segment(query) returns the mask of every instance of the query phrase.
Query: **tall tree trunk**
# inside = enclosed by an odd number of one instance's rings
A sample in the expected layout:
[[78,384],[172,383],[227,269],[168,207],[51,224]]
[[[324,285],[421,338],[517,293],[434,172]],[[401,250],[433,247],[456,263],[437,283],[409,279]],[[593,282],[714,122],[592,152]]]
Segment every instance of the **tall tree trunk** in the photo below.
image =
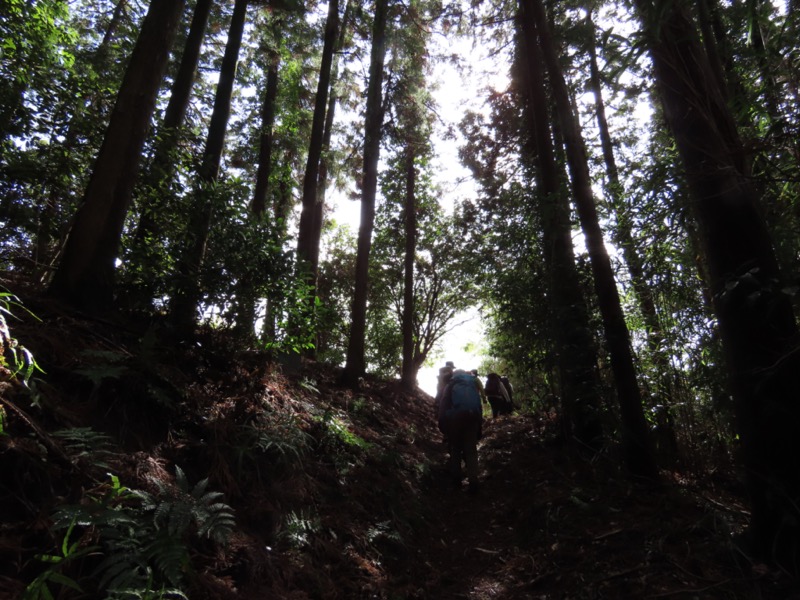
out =
[[[317,188],[317,206],[324,205],[328,182],[328,157],[338,96],[336,92],[335,84],[338,79],[338,60],[336,55],[343,49],[352,12],[353,1],[348,0],[344,11],[337,41],[332,69],[328,105],[326,113],[321,155],[319,165]],[[313,246],[319,250],[321,227],[318,226],[315,230]]]
[[588,311],[582,295],[575,260],[571,234],[570,211],[556,161],[547,111],[549,103],[545,94],[540,50],[537,42],[535,26],[527,11],[521,10],[520,15],[525,53],[525,62],[531,120],[531,137],[535,146],[537,188],[542,205],[531,210],[541,212],[545,265],[548,274],[550,293],[550,307],[553,313],[556,360],[560,377],[565,436],[574,436],[581,444],[597,449],[602,442],[603,430],[600,414],[601,401],[595,371],[597,362],[596,349],[589,325]]
[[[168,184],[174,170],[174,150],[178,140],[178,132],[183,124],[190,101],[192,88],[194,84],[201,51],[213,0],[197,0],[189,32],[185,44],[177,74],[173,82],[170,97],[159,131],[159,138],[154,154],[148,179],[153,190],[162,190]],[[152,207],[147,207],[151,210],[145,210],[139,225],[139,236],[150,231],[155,227],[157,215],[153,214]]]
[[651,478],[657,477],[657,469],[644,415],[629,336],[610,260],[606,250],[593,196],[585,147],[578,122],[573,113],[568,90],[548,27],[545,10],[541,0],[523,0],[523,11],[530,11],[538,36],[554,97],[556,110],[564,134],[566,155],[571,177],[574,201],[589,255],[597,297],[616,386],[622,422],[622,439],[627,467],[634,475]]
[[413,319],[415,310],[414,303],[414,271],[417,235],[416,200],[416,175],[414,143],[412,139],[407,145],[405,161],[406,181],[405,226],[404,283],[404,290],[402,316],[402,361],[401,382],[408,389],[413,389],[416,385],[417,370],[414,359],[415,347]]
[[[597,56],[595,29],[591,14],[587,18],[592,34],[588,45],[590,73],[590,86],[595,98],[595,111],[608,183],[606,189],[616,220],[615,242],[620,247],[631,278],[631,282],[647,332],[647,343],[659,380],[659,400],[665,408],[659,414],[659,439],[664,441],[662,458],[670,460],[677,456],[677,441],[674,430],[672,415],[672,369],[665,347],[665,340],[652,292],[645,278],[643,261],[638,252],[630,216],[624,205],[624,191],[614,154],[613,145],[606,114]],[[702,3],[706,0],[697,0]]]
[[148,296],[152,295],[151,283],[162,269],[164,249],[161,244],[155,242],[162,237],[158,221],[164,218],[163,209],[169,197],[169,190],[175,167],[175,150],[189,104],[203,42],[213,0],[197,0],[189,32],[185,44],[177,74],[173,82],[169,101],[165,110],[153,156],[141,199],[140,216],[133,242],[135,249],[134,254],[143,258],[141,284],[143,288],[142,293]]
[[685,1],[661,1],[637,0],[667,120],[676,140],[694,199],[693,208],[703,246],[736,408],[746,476],[751,499],[751,534],[754,552],[762,559],[771,559],[796,574],[800,537],[800,444],[796,429],[800,414],[797,391],[800,387],[800,357],[797,326],[789,298],[781,292],[781,278],[771,239],[759,207],[759,200],[741,169],[743,150],[732,116],[716,87]]
[[711,8],[708,3],[715,0],[696,0],[699,27],[702,33],[702,41],[717,85],[724,98],[728,99],[729,95],[729,91],[722,59],[720,55],[712,21]]
[[110,44],[122,20],[126,7],[127,9],[128,0],[119,0],[116,4],[109,23],[99,47],[101,49],[107,48]]
[[76,215],[61,261],[50,286],[50,294],[85,310],[100,311],[110,306],[113,293],[113,277],[120,241],[136,175],[149,125],[154,111],[158,89],[163,79],[170,51],[184,6],[184,0],[152,0],[124,77],[103,143],[100,150],[81,206]]
[[[259,138],[259,155],[254,194],[251,206],[253,217],[257,220],[263,218],[270,193],[270,178],[272,171],[273,132],[275,120],[280,55],[278,48],[272,48],[268,51],[268,62],[266,86],[261,113],[262,122]],[[236,289],[236,332],[241,339],[250,342],[255,337],[254,324],[256,320],[256,306],[259,300],[254,285],[258,277],[240,276]],[[265,325],[260,332],[262,336],[272,328],[274,337],[274,322],[268,326],[265,321],[274,317],[271,310],[272,303],[268,299],[264,316]],[[277,40],[283,20],[274,16],[272,26]]]
[[303,184],[302,209],[299,226],[297,252],[299,261],[309,270],[313,296],[315,292],[318,263],[318,249],[313,248],[315,223],[318,212],[316,208],[319,167],[325,129],[325,116],[330,85],[334,51],[339,27],[339,0],[329,0],[327,21],[325,26],[323,51],[313,116],[310,142]]
[[761,22],[762,0],[747,0],[750,22],[750,42],[755,53],[757,62],[760,72],[762,94],[774,127],[778,129],[779,135],[784,136],[782,119],[781,121],[780,100],[781,92],[780,87],[775,77],[773,64],[771,64],[767,42],[763,33],[763,27]]
[[251,207],[254,215],[259,218],[264,214],[270,192],[270,177],[272,170],[273,131],[275,120],[280,54],[276,51],[271,51],[269,61],[265,94],[262,106],[261,117],[262,121],[259,142],[259,155],[254,194]]
[[[324,33],[323,50],[313,115],[309,148],[303,182],[302,207],[298,231],[297,256],[299,271],[306,274],[309,290],[306,309],[311,320],[310,327],[312,331],[316,331],[316,300],[319,254],[319,236],[316,232],[321,232],[323,208],[318,202],[318,184],[319,168],[325,131],[326,113],[330,86],[334,52],[339,28],[339,0],[329,0],[327,20]],[[311,356],[315,356],[317,343],[306,351]]]
[[213,184],[217,181],[231,108],[231,102],[238,58],[244,30],[248,0],[236,0],[230,25],[218,83],[202,162],[198,174],[199,184],[194,195],[194,207],[189,214],[188,241],[181,257],[176,290],[171,309],[174,322],[180,331],[187,332],[192,329],[201,295],[200,276],[212,222],[214,203]]
[[356,277],[346,363],[342,375],[342,383],[354,387],[358,386],[358,379],[364,375],[366,367],[365,355],[366,315],[369,278],[368,274],[372,235],[374,224],[379,155],[383,120],[382,89],[385,54],[388,0],[376,0],[373,28],[366,111],[361,206],[361,217],[357,244]]

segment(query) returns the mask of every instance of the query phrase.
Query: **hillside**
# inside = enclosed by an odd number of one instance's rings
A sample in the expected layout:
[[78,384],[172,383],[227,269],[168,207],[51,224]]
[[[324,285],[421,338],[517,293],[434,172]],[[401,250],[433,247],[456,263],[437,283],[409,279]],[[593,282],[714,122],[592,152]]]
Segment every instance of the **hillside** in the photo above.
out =
[[[800,593],[782,573],[749,561],[733,542],[748,518],[735,478],[727,472],[664,472],[664,486],[654,487],[630,481],[618,468],[612,448],[590,461],[556,441],[555,424],[549,415],[520,414],[487,421],[480,451],[483,486],[477,495],[453,489],[444,476],[445,449],[432,418],[432,399],[424,393],[405,394],[395,382],[366,379],[359,394],[336,386],[336,369],[308,362],[291,369],[263,353],[239,351],[224,331],[205,330],[194,344],[167,343],[158,323],[85,319],[34,297],[24,303],[41,321],[18,309],[9,321],[10,335],[31,351],[42,369],[26,390],[16,378],[0,385],[3,417],[0,441],[0,598],[21,598],[27,585],[33,598],[163,598],[220,599],[300,599],[733,598],[791,598]],[[162,592],[144,594],[147,585]]]

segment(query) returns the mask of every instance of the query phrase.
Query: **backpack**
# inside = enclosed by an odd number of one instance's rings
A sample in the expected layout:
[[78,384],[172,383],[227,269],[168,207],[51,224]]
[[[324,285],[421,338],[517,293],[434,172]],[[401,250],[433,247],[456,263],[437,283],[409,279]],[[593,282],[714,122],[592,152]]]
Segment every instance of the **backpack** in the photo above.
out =
[[502,376],[500,379],[508,394],[509,400],[513,403],[513,388],[507,376]]
[[480,414],[482,410],[480,394],[475,383],[475,378],[471,375],[464,373],[455,375],[452,380],[451,399],[451,404],[453,412],[475,412]]

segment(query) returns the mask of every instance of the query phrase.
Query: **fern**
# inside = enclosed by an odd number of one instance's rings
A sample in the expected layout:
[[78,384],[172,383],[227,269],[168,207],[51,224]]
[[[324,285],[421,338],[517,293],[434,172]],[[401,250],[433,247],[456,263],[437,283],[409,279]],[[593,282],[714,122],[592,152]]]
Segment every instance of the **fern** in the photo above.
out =
[[98,467],[105,469],[110,468],[105,459],[113,453],[112,439],[106,435],[95,431],[89,427],[79,427],[55,431],[53,435],[61,440],[68,454],[77,458],[88,458]]
[[166,530],[171,536],[183,536],[193,523],[198,534],[224,544],[236,523],[231,507],[216,500],[224,495],[219,492],[206,492],[209,481],[205,478],[191,488],[183,470],[176,466],[176,475],[177,493],[173,493],[161,482],[157,483],[161,493],[161,499],[157,501],[151,498],[147,502],[154,507],[154,522],[157,530]]
[[322,394],[317,386],[315,381],[304,378],[299,382],[299,386],[311,392],[316,395]]
[[[176,486],[156,482],[158,493],[154,495],[140,490],[132,490],[122,485],[118,477],[111,475],[110,482],[92,495],[87,495],[83,504],[60,507],[53,517],[53,531],[66,530],[60,562],[66,557],[78,557],[78,542],[67,544],[74,529],[81,528],[84,546],[91,541],[91,552],[102,552],[103,558],[91,576],[100,590],[106,590],[107,598],[128,599],[138,598],[157,599],[187,598],[179,588],[191,566],[189,551],[193,537],[205,537],[217,543],[225,543],[235,524],[234,513],[230,506],[220,501],[222,493],[208,490],[208,479],[203,479],[192,487],[182,469],[176,466]],[[33,600],[52,598],[47,583],[73,582],[53,567],[40,575],[29,587],[32,591],[25,597]],[[66,435],[78,449],[92,434],[87,430],[72,430]]]
[[318,532],[321,528],[321,522],[318,516],[314,515],[307,515],[302,511],[299,513],[291,512],[288,516],[284,528],[278,536],[288,541],[291,547],[299,549],[309,544],[309,536]]
[[156,569],[170,585],[176,586],[180,584],[185,573],[189,568],[190,560],[187,546],[182,539],[162,534],[154,538],[152,542],[147,545],[145,553],[149,563],[154,565]]
[[289,463],[300,460],[308,451],[312,437],[301,429],[293,415],[285,418],[279,418],[259,428],[252,428],[256,435],[254,446],[264,452],[275,452],[282,459]]
[[126,536],[118,546],[107,539],[109,548],[115,550],[101,562],[96,571],[99,576],[98,582],[100,589],[116,590],[121,589],[140,589],[147,586],[148,582],[152,580],[152,571],[148,566],[141,548],[136,539],[131,536]]
[[136,588],[115,590],[107,595],[107,600],[168,600],[177,599],[188,600],[188,598],[180,589],[169,589],[153,590],[146,586],[144,589],[134,589]]

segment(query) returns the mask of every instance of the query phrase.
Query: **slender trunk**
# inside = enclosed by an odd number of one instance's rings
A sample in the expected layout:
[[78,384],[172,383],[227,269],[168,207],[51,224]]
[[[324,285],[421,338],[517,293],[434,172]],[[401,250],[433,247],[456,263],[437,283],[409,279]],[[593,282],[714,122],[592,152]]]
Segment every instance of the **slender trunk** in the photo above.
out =
[[188,36],[186,40],[179,67],[171,89],[170,99],[166,108],[160,130],[159,142],[155,150],[149,177],[151,187],[155,190],[162,190],[171,178],[174,167],[174,149],[178,140],[178,132],[183,124],[190,100],[209,17],[214,0],[197,0]]
[[50,293],[85,310],[100,311],[110,306],[113,292],[113,277],[120,241],[133,187],[150,121],[154,112],[158,89],[164,75],[169,54],[184,6],[183,0],[152,0],[123,80],[104,140],[98,155],[81,207],[78,211],[59,266],[50,285]]
[[404,290],[402,320],[402,367],[401,382],[408,389],[413,389],[416,385],[416,370],[414,360],[414,352],[415,346],[413,322],[414,310],[414,272],[417,230],[415,189],[416,183],[415,154],[412,140],[406,148],[406,165],[405,240],[404,271]]
[[58,210],[58,199],[51,184],[50,191],[45,198],[42,206],[39,212],[38,224],[35,239],[35,254],[33,260],[35,267],[35,280],[44,282],[48,274],[52,256],[51,243],[54,237],[52,232]]
[[99,47],[101,49],[107,48],[110,44],[123,18],[125,9],[128,3],[128,0],[119,0],[115,6],[111,19]]
[[603,431],[600,415],[601,402],[595,371],[597,362],[596,349],[589,325],[588,311],[582,295],[575,260],[571,234],[570,211],[557,166],[547,111],[549,103],[545,93],[540,50],[536,40],[536,29],[526,10],[521,10],[520,14],[525,54],[525,62],[531,120],[531,137],[535,145],[537,190],[541,198],[541,206],[532,206],[531,210],[541,212],[545,266],[548,274],[550,293],[550,304],[553,314],[556,361],[560,377],[565,435],[575,437],[580,443],[592,448],[598,448],[602,441]]
[[[677,454],[677,442],[673,425],[672,412],[671,367],[668,356],[665,351],[665,340],[652,292],[645,278],[643,261],[637,249],[630,217],[624,206],[624,192],[614,154],[612,141],[606,115],[595,43],[594,24],[589,16],[589,23],[592,33],[588,48],[590,61],[590,86],[595,96],[595,110],[608,183],[606,188],[616,220],[615,243],[620,247],[631,278],[631,283],[646,327],[648,348],[658,375],[660,392],[658,399],[665,409],[658,412],[660,439],[664,439],[664,444],[659,443],[659,448],[663,449],[662,458],[671,461]],[[706,0],[697,0],[702,3]]]
[[579,125],[573,113],[568,90],[548,27],[544,7],[540,0],[523,0],[523,9],[531,11],[555,100],[556,111],[565,137],[565,150],[571,176],[574,201],[583,232],[594,278],[594,283],[616,385],[622,423],[622,439],[627,466],[634,475],[651,478],[657,477],[657,469],[644,415],[629,336],[609,256],[606,250],[593,196],[586,152]]
[[[313,116],[310,142],[303,184],[302,210],[300,219],[297,250],[298,260],[305,264],[309,271],[312,288],[316,288],[318,250],[313,248],[315,222],[322,212],[317,210],[317,187],[325,124],[325,116],[331,79],[334,49],[339,27],[338,0],[329,0],[328,13],[324,36],[323,51]],[[316,294],[312,290],[312,297]]]
[[366,110],[360,226],[357,245],[356,274],[350,334],[348,344],[346,364],[342,374],[342,383],[357,388],[359,378],[364,375],[366,367],[365,354],[366,319],[369,259],[374,221],[379,157],[383,118],[382,89],[385,54],[388,0],[376,0]]
[[[339,26],[339,0],[329,0],[327,20],[324,33],[323,50],[313,116],[309,146],[303,183],[302,206],[298,231],[297,254],[299,270],[306,275],[309,291],[306,308],[311,321],[309,325],[312,331],[316,331],[316,304],[320,237],[323,217],[323,207],[318,201],[318,184],[319,168],[325,131],[326,112],[331,79],[334,52]],[[306,352],[312,357],[316,354],[317,343]]]
[[747,6],[749,10],[750,26],[750,42],[755,53],[760,72],[761,84],[761,91],[771,120],[778,136],[782,137],[785,135],[780,107],[780,98],[781,94],[780,87],[776,80],[773,67],[771,63],[761,21],[761,6],[762,0],[747,0]]
[[244,30],[248,0],[236,0],[220,72],[210,124],[202,161],[198,174],[199,184],[194,196],[195,204],[189,216],[188,233],[188,243],[181,258],[177,285],[172,307],[172,316],[180,331],[189,332],[193,326],[201,295],[200,277],[213,217],[214,200],[213,185],[217,180],[231,108],[231,102],[238,58]]
[[162,235],[159,223],[170,194],[169,190],[176,163],[175,150],[190,101],[192,88],[196,78],[197,67],[213,0],[197,0],[189,32],[186,40],[177,74],[173,82],[170,97],[159,131],[158,139],[142,194],[139,220],[133,242],[135,249],[133,254],[142,257],[142,292],[150,296],[153,290],[147,289],[162,270],[164,250],[159,241]]
[[262,120],[259,144],[259,155],[254,194],[251,207],[254,215],[259,218],[264,214],[270,192],[270,177],[272,170],[273,131],[275,120],[280,55],[276,51],[270,55],[265,95],[262,105],[261,116]]
[[[338,79],[338,60],[335,55],[332,68],[331,83],[323,137],[322,150],[319,165],[317,188],[317,203],[324,205],[328,181],[328,156],[332,134],[336,106],[338,101],[335,83]],[[348,1],[345,8],[335,51],[336,55],[343,49],[352,11],[352,2]],[[319,249],[321,228],[316,228],[313,246]]]
[[800,357],[797,326],[789,298],[781,292],[780,274],[771,239],[759,207],[759,199],[741,169],[742,147],[733,118],[713,82],[686,4],[678,0],[654,4],[646,0],[637,0],[650,51],[665,113],[682,158],[694,200],[692,204],[707,262],[711,288],[736,408],[745,469],[751,500],[751,534],[754,552],[762,559],[773,560],[796,574],[800,537],[800,438],[795,430],[800,418],[797,390],[800,385]]
[[714,32],[709,2],[714,0],[696,0],[698,16],[698,22],[702,35],[702,41],[717,85],[723,97],[727,100],[729,96],[727,83],[725,77],[723,63],[718,49],[717,40]]

